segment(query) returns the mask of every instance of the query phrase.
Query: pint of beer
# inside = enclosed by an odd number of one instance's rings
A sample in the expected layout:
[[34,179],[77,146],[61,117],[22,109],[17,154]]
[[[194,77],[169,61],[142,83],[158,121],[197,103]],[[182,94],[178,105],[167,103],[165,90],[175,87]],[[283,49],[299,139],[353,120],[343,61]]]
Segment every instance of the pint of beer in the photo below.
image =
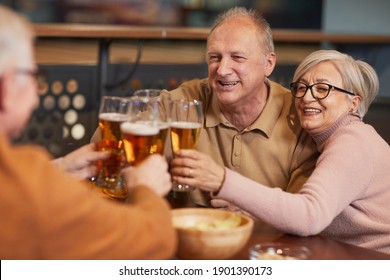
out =
[[165,153],[166,144],[169,139],[170,124],[167,122],[160,122],[158,123],[159,129],[159,135],[158,133],[156,144],[154,149],[153,150],[157,153],[161,155],[164,155]]
[[[137,91],[131,99],[128,111],[129,120],[121,125],[121,129],[123,134],[127,163],[131,165],[138,164],[148,156],[154,153],[159,153],[161,154],[164,147],[163,142],[165,139],[163,129],[168,130],[168,124],[164,126],[159,117],[159,99],[157,91],[152,91],[152,93],[146,90],[141,91]],[[162,129],[160,134],[160,128]]]
[[152,154],[157,152],[157,143],[159,135],[160,130],[156,123],[146,123],[139,122],[135,123],[129,122],[125,122],[121,124],[121,129],[123,136],[123,143],[126,156],[127,163],[130,165],[136,165],[143,161],[146,157]]
[[[200,134],[201,128],[203,125],[203,113],[202,102],[195,100],[190,101],[182,100],[175,100],[171,102],[170,123],[172,152],[176,153],[179,149],[193,149],[195,148]],[[193,190],[193,187],[186,185],[181,185],[174,183],[172,188],[174,192],[183,192]]]
[[152,113],[152,117],[153,121],[157,122],[160,129],[157,139],[156,145],[150,150],[154,152],[162,155],[166,154],[170,154],[170,152],[166,152],[166,149],[170,149],[169,126],[169,120],[170,116],[169,112],[169,108],[165,108],[162,112],[159,107],[162,107],[162,101],[160,95],[161,89],[152,89],[139,89],[133,93],[133,100],[142,100],[142,102],[149,102],[148,106],[139,106],[137,110],[142,111],[146,110]]
[[197,142],[202,124],[193,122],[173,121],[171,124],[171,133],[172,149],[174,153],[181,149],[192,149],[196,147]]
[[98,167],[98,174],[96,182],[97,186],[109,189],[122,189],[122,181],[119,173],[126,163],[120,126],[121,123],[127,120],[127,100],[120,97],[111,97],[105,96],[102,100],[99,116],[99,124],[100,140],[98,143],[98,151],[111,151],[111,156],[107,159],[98,161],[97,165]]

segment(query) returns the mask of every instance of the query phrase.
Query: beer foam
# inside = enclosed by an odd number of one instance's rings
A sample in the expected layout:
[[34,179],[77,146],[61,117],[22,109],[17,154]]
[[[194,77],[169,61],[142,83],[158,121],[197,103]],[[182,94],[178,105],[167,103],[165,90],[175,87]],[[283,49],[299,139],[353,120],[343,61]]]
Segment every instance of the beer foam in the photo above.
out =
[[162,129],[160,130],[166,129],[170,127],[169,123],[165,122],[160,122],[158,123],[159,129]]
[[99,119],[105,120],[107,121],[122,122],[128,120],[129,117],[125,114],[117,113],[103,113],[99,114]]
[[171,122],[171,127],[175,128],[186,129],[196,129],[201,128],[201,123],[190,122],[174,121],[175,122]]
[[143,136],[155,135],[159,133],[159,127],[140,123],[132,123],[126,122],[121,124],[121,129],[123,133],[134,135]]

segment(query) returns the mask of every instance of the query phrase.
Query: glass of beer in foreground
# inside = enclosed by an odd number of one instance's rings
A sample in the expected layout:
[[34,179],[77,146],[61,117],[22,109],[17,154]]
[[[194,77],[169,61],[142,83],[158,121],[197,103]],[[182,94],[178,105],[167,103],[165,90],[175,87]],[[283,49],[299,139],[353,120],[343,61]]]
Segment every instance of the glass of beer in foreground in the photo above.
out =
[[[203,113],[202,102],[197,100],[188,101],[184,100],[175,100],[171,102],[171,120],[170,124],[172,149],[173,153],[175,153],[181,149],[195,149],[199,136],[201,128],[203,124]],[[182,192],[189,191],[195,189],[192,187],[187,185],[183,185],[174,183],[172,190],[178,192]]]
[[[156,153],[163,155],[167,154],[166,149],[171,149],[169,134],[169,108],[163,107],[166,109],[162,110],[161,109],[163,106],[162,101],[160,97],[161,89],[139,89],[133,93],[133,97],[140,97],[147,98],[153,101],[153,103],[156,99],[160,108],[158,112],[158,125],[160,129],[156,145],[154,149]],[[171,103],[167,102],[169,106],[169,104]]]
[[120,127],[122,132],[123,142],[127,163],[130,165],[137,165],[150,155],[157,152],[157,145],[160,129],[159,123],[158,100],[157,98],[150,98],[136,96],[130,99],[128,114],[128,120],[122,123]]
[[121,169],[125,166],[126,163],[120,126],[121,123],[128,119],[127,110],[128,110],[129,102],[126,98],[114,96],[104,96],[101,101],[99,113],[99,124],[100,140],[98,143],[98,151],[111,151],[111,156],[107,159],[98,161],[98,175],[96,181],[96,185],[107,189],[108,190],[121,190],[123,196],[126,196],[122,181],[120,174]]

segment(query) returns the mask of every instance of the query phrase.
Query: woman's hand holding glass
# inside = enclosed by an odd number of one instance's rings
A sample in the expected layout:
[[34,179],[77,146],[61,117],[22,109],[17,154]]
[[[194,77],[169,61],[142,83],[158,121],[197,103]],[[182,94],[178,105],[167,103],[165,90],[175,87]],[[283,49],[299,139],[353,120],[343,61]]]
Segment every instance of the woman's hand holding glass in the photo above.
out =
[[219,165],[208,155],[192,149],[193,150],[180,150],[175,153],[175,157],[171,162],[171,173],[173,181],[180,185],[187,185],[199,188],[200,190],[214,193],[219,191],[224,180],[225,172],[225,168]]

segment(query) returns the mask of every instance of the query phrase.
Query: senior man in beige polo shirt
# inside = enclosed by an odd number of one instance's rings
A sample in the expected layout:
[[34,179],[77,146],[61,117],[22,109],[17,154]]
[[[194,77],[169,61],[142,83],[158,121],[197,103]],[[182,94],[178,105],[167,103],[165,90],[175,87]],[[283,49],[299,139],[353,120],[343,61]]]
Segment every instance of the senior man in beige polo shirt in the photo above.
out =
[[[251,179],[268,186],[279,187],[288,192],[296,193],[313,170],[318,153],[312,139],[301,127],[295,111],[291,94],[289,90],[268,79],[276,64],[272,35],[269,25],[260,15],[242,8],[232,8],[219,17],[212,28],[207,43],[208,79],[194,80],[184,83],[178,88],[170,92],[163,91],[160,96],[165,100],[172,99],[202,100],[205,117],[196,150],[179,151],[171,162],[171,173],[175,182],[194,186],[207,185],[214,176],[221,176],[220,172],[224,172],[223,166],[233,170]],[[234,202],[227,202],[213,199],[212,206],[235,209]],[[237,197],[240,193],[240,186],[237,184]]]
[[[318,154],[312,138],[301,128],[293,103],[293,98],[288,89],[268,79],[274,69],[276,61],[271,29],[265,19],[253,11],[249,11],[243,8],[233,8],[220,15],[211,29],[207,42],[208,78],[192,80],[184,83],[174,90],[161,92],[161,97],[167,109],[169,100],[181,99],[202,101],[205,119],[196,150],[180,150],[171,162],[171,172],[173,179],[179,183],[195,186],[206,185],[213,176],[221,176],[220,172],[224,172],[222,166],[233,170],[251,179],[268,186],[279,187],[288,192],[297,192],[313,170]],[[219,200],[213,200],[211,205],[236,210],[234,204]],[[191,192],[196,202],[202,204],[207,203],[199,197],[198,192]],[[237,184],[237,196],[241,187]]]

